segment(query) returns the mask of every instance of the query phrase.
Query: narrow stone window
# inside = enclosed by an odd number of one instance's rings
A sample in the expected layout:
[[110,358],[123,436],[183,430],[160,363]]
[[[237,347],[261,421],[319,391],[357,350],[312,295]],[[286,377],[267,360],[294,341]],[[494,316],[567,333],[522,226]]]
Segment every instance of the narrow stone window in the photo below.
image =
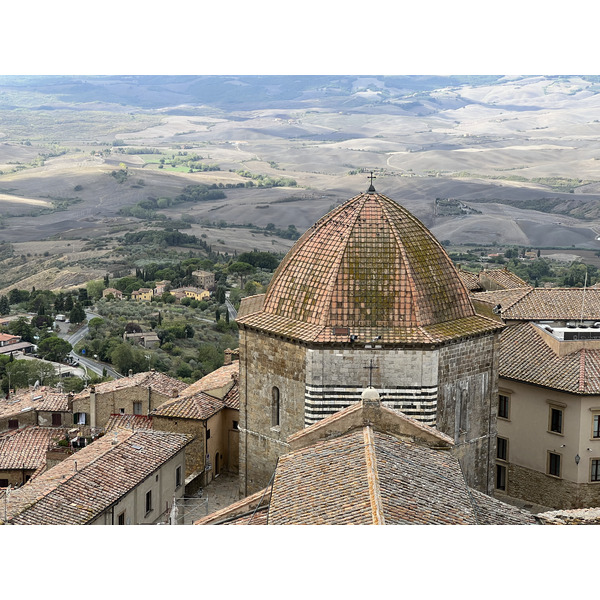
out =
[[278,387],[273,387],[272,392],[272,427],[276,427],[280,426],[280,392]]

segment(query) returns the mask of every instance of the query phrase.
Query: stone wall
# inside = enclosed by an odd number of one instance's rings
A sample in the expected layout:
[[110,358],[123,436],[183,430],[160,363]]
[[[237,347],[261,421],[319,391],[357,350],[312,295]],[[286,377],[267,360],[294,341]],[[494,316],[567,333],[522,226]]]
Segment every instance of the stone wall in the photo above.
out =
[[37,411],[33,410],[20,413],[6,417],[0,418],[0,432],[3,432],[9,429],[8,422],[14,420],[18,421],[18,429],[30,425],[37,425]]
[[437,428],[454,439],[456,446],[453,452],[460,462],[469,486],[486,493],[491,493],[494,488],[494,479],[496,448],[496,419],[497,415],[499,335],[495,334],[460,341],[441,347],[439,351],[439,374]]
[[[118,390],[102,393],[90,392],[90,396],[73,400],[73,413],[83,412],[89,415],[85,423],[100,428],[105,427],[112,414],[119,414],[122,410],[124,414],[134,414],[134,402],[141,402],[141,412],[138,414],[147,415],[165,401],[170,400],[171,396],[157,392],[148,388],[132,386]],[[94,416],[93,400],[95,396],[95,414]]]
[[363,345],[352,348],[314,348],[307,351],[305,407],[306,406],[305,425],[308,426],[359,401],[364,390],[370,383],[378,390],[383,405],[401,411],[425,424],[435,425],[437,397],[438,350],[432,349],[397,349],[367,348]]
[[[507,471],[507,487],[506,494],[511,497],[522,499],[532,503],[557,509],[591,508],[600,506],[600,483],[577,483],[548,475],[532,469],[509,463]],[[502,499],[502,493],[496,492],[497,498]]]
[[[271,479],[279,456],[289,450],[286,440],[289,435],[304,428],[304,404],[306,349],[302,346],[257,332],[240,329],[240,413],[239,418],[240,440],[239,454],[240,468],[240,494],[244,497],[265,487]],[[272,407],[273,387],[278,387],[280,400],[280,426],[273,426]]]
[[[152,415],[152,428],[156,430],[187,434],[194,436],[194,440],[186,446],[185,453],[185,478],[196,471],[204,471],[205,467],[205,456],[206,450],[204,421],[195,419],[171,418]],[[207,484],[203,480],[203,485]]]

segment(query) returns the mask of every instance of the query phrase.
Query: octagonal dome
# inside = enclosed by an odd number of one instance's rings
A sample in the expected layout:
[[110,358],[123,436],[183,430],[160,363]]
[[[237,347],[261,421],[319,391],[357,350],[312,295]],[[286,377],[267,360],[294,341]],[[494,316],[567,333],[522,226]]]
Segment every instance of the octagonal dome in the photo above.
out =
[[298,240],[277,269],[265,295],[244,299],[237,320],[241,325],[307,341],[369,341],[378,336],[383,343],[415,342],[430,343],[498,327],[497,323],[476,314],[462,280],[444,249],[424,225],[409,212],[391,199],[373,190],[352,198],[323,217]]

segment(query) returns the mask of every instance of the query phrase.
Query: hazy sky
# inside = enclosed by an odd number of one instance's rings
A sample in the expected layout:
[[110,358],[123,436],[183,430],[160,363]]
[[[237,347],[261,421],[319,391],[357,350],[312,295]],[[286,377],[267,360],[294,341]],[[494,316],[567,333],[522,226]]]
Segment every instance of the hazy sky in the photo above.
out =
[[77,0],[35,0],[25,3],[9,2],[2,4],[1,74],[287,74],[542,74],[597,73],[596,26],[600,6],[583,0],[573,0],[567,4],[553,0],[505,0],[491,3],[473,0],[438,1],[371,0],[367,2],[328,0],[279,1],[271,0],[183,0],[173,3],[150,0],[105,0],[96,3]]

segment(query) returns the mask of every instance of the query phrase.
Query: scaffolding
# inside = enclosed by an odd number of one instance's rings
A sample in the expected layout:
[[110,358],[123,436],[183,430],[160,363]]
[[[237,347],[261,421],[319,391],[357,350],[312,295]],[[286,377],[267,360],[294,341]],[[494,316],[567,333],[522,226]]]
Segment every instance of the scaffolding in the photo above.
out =
[[208,498],[198,497],[183,497],[174,500],[169,516],[169,524],[174,525],[191,525],[196,521],[208,515]]

